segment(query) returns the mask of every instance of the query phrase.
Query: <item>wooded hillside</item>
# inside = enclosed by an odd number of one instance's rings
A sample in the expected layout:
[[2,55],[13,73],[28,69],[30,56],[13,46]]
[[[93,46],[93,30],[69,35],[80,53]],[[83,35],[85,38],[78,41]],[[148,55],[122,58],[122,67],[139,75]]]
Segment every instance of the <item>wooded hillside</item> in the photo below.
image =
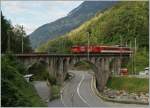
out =
[[129,1],[127,2],[121,2],[113,7],[102,12],[96,14],[95,17],[83,24],[78,28],[60,37],[50,41],[40,46],[37,50],[38,51],[47,51],[50,53],[70,53],[70,47],[73,45],[87,45],[88,36],[88,32],[91,32],[90,37],[90,44],[105,44],[111,45],[120,44],[121,42],[122,39],[122,45],[126,45],[130,46],[134,48],[135,41],[135,37],[137,41],[137,52],[138,52],[136,56],[137,61],[135,62],[141,67],[137,69],[138,71],[143,70],[144,67],[148,66],[148,57],[149,37],[149,25],[148,21],[149,17],[149,13],[148,2],[144,1],[137,1],[135,2]]

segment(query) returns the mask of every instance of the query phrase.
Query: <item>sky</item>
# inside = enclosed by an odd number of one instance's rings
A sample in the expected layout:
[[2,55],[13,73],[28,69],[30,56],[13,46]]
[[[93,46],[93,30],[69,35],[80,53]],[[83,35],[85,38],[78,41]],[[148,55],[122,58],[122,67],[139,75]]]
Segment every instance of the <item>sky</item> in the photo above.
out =
[[83,1],[1,1],[1,9],[3,14],[6,18],[7,19],[12,21],[10,22],[14,25],[18,25],[16,24],[23,25],[26,32],[28,34],[32,33],[35,29],[44,24],[52,22],[60,18],[65,16],[73,9],[80,5]]

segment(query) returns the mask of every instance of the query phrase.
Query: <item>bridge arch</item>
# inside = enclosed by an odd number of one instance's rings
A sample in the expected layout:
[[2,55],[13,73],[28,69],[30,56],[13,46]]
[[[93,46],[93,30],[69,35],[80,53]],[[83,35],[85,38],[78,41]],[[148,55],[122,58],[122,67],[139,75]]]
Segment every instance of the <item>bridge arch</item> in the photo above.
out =
[[35,78],[37,80],[47,80],[49,76],[47,75],[49,75],[48,66],[49,65],[48,62],[43,59],[41,59],[37,60],[37,61],[32,63],[29,67],[27,71],[29,75],[30,74],[33,74],[33,78]]
[[118,54],[91,54],[89,57],[89,61],[86,54],[62,54],[58,55],[50,54],[42,54],[38,55],[30,54],[18,54],[20,55],[16,55],[19,59],[20,60],[25,64],[31,64],[38,61],[43,58],[44,61],[48,64],[49,72],[50,73],[56,76],[60,82],[63,82],[65,75],[66,74],[68,69],[71,66],[69,65],[73,65],[79,61],[83,61],[84,60],[90,64],[92,68],[95,73],[96,80],[97,82],[98,88],[101,92],[103,90],[109,77],[110,76],[112,71],[117,72],[119,72],[119,70],[121,66],[121,59],[126,57],[129,58],[129,54],[124,54],[120,59],[120,55]]
[[24,65],[25,64],[27,74],[30,72],[28,72],[30,69],[31,68],[37,63],[39,63],[44,64],[48,66],[48,61],[46,61],[46,60],[42,58],[37,58],[39,59],[31,59],[28,61],[23,61]]
[[98,71],[97,68],[97,66],[95,65],[96,64],[88,60],[84,59],[79,59],[81,60],[77,60],[74,64],[74,66],[79,63],[82,62],[89,63],[87,64],[91,66],[90,67],[94,72]]
[[96,78],[97,88],[100,90],[98,91],[103,91],[104,88],[107,82],[107,81],[111,74],[111,69],[108,68],[112,67],[112,63],[111,62],[112,58],[106,58],[102,57],[100,58],[90,58],[89,60],[85,59],[76,60],[74,65],[82,61],[83,61],[89,64],[91,69],[93,70],[95,78]]

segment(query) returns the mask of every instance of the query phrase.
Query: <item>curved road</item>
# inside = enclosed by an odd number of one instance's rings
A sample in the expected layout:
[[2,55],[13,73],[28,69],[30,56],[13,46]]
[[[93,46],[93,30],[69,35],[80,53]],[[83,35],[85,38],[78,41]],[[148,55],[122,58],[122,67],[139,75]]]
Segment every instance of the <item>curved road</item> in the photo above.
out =
[[64,106],[69,107],[73,106],[76,107],[87,107],[106,106],[105,104],[101,103],[100,102],[97,98],[93,92],[91,88],[91,81],[92,75],[91,75],[86,72],[80,71],[75,71],[73,72],[75,76],[74,77],[70,82],[68,82],[64,88],[63,93],[61,99],[61,100],[64,105]]
[[119,107],[126,106],[132,106],[130,107],[135,106],[133,107],[138,106],[146,106],[144,105],[127,104],[123,104],[108,102],[104,101],[97,96],[93,91],[91,88],[92,73],[91,75],[89,72],[81,71],[72,71],[70,72],[74,73],[74,78],[66,83],[62,91],[61,98],[61,103],[62,103],[64,107],[102,107],[121,106]]

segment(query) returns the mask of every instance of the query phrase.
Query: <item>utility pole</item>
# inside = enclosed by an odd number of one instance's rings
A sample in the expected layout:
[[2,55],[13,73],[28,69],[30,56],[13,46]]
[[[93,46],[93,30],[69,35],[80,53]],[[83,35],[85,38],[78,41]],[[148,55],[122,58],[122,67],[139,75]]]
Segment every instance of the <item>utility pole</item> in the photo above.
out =
[[23,47],[24,43],[23,42],[23,35],[22,37],[22,54],[24,52],[24,48]]
[[61,50],[60,48],[60,53],[63,53],[64,44],[63,43],[64,40],[62,38],[60,41],[60,46]]
[[90,45],[89,38],[89,32],[88,34],[88,51],[87,49],[88,53],[88,61],[89,59],[89,43]]
[[128,43],[126,41],[126,47],[128,47]]
[[120,62],[119,73],[120,73],[121,66],[122,62],[121,64],[122,60],[122,37],[120,35]]
[[[134,68],[133,70],[134,65],[133,60],[133,54],[132,52],[131,57],[132,69],[132,73],[131,73],[133,76],[134,72]],[[130,42],[130,48],[133,52],[131,40]]]
[[136,55],[137,46],[136,37],[135,40],[135,53]]
[[22,55],[24,52],[24,45],[23,47],[24,43],[23,38],[24,38],[23,27],[24,26],[21,27],[22,33]]
[[88,51],[87,49],[88,56],[88,61],[89,59],[90,48],[89,50],[90,46],[89,48],[90,45],[90,40],[89,40],[91,33],[90,29],[88,32]]
[[134,39],[135,43],[134,41],[135,45],[134,50],[134,72],[136,75],[136,62],[135,58],[136,54],[136,45],[137,47],[136,42],[136,38]]

